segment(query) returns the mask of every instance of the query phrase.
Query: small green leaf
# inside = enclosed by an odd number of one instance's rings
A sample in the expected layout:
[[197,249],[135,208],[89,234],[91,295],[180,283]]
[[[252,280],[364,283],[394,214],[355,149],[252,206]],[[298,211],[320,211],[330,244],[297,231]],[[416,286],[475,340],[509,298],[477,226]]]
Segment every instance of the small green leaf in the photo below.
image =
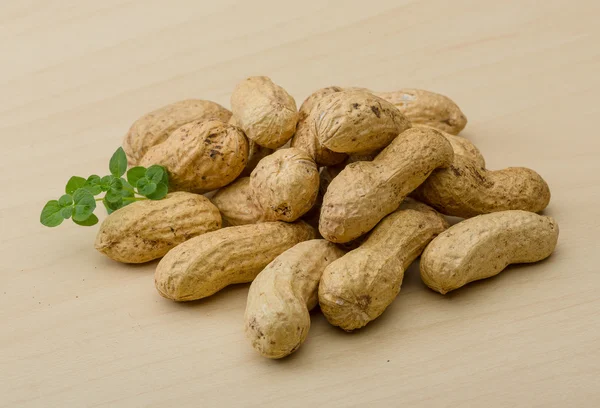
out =
[[83,187],[82,188],[88,191],[93,195],[97,195],[101,193],[102,192],[101,183],[101,178],[97,175],[91,175],[86,181]]
[[132,168],[127,171],[127,180],[131,186],[136,186],[139,179],[144,178],[146,174],[147,169],[141,166],[137,166]]
[[73,212],[73,221],[83,221],[87,219],[93,212],[96,207],[96,203],[94,198],[92,194],[88,191],[84,189],[78,189],[73,196],[74,203]]
[[69,194],[65,194],[59,198],[58,203],[61,207],[70,207],[73,203],[73,199],[71,195]]
[[140,195],[146,196],[155,192],[157,187],[157,184],[151,181],[150,182],[147,178],[143,178],[139,180],[138,179],[137,188]]
[[65,219],[69,219],[71,216],[73,212],[73,206],[69,206],[61,208],[61,216]]
[[116,203],[123,199],[122,198],[121,191],[112,189],[106,193],[104,199],[111,203]]
[[42,211],[40,218],[40,222],[44,225],[48,227],[55,227],[61,224],[64,219],[61,214],[61,208],[57,200],[52,200],[47,202]]
[[71,195],[78,189],[83,187],[86,183],[86,179],[82,177],[74,176],[69,179],[69,180],[66,185],[65,190],[66,193]]
[[163,198],[167,195],[168,191],[168,189],[167,185],[163,183],[159,183],[156,188],[154,192],[150,194],[146,194],[146,197],[152,200],[159,200]]
[[159,165],[151,165],[146,171],[145,177],[150,181],[151,181],[157,184],[157,183],[161,182],[166,172],[164,168],[165,167],[163,167]]
[[111,187],[111,183],[114,178],[114,176],[112,175],[108,175],[101,178],[100,184],[102,191],[108,191]]
[[72,220],[77,224],[83,226],[92,226],[98,223],[98,219],[95,214],[91,214],[88,218],[82,221],[78,221],[74,219]]
[[123,206],[123,204],[122,200],[115,203],[112,203],[106,200],[106,196],[102,201],[109,215]]
[[119,178],[112,178],[110,181],[109,185],[111,190],[119,191],[120,192],[123,188],[123,181]]
[[109,165],[109,169],[112,175],[118,178],[125,174],[127,167],[127,158],[125,153],[122,147],[119,147],[113,155],[110,160]]
[[127,182],[124,178],[121,178],[122,186],[122,194],[130,193],[131,195],[135,194],[135,191],[132,185]]

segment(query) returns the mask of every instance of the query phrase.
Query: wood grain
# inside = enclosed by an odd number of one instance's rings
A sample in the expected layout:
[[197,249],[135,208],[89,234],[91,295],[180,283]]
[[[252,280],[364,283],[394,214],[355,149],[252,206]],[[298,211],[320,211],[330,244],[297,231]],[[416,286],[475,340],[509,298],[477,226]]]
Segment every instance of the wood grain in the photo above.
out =
[[[600,2],[591,0],[421,1],[398,0],[325,2],[150,0],[8,0],[0,2],[0,184],[4,189],[0,203],[0,277],[0,407],[30,407],[311,406],[346,407],[358,406],[597,407],[600,403],[600,279],[599,268],[600,138],[598,132],[600,73]],[[537,265],[512,267],[497,277],[470,285],[445,297],[424,288],[415,265],[408,271],[400,296],[380,318],[358,333],[348,334],[329,326],[317,312],[307,342],[295,355],[282,361],[266,361],[251,349],[241,330],[247,285],[236,286],[203,301],[178,305],[160,297],[153,286],[154,263],[136,267],[116,264],[92,249],[96,231],[68,224],[52,230],[38,224],[39,212],[46,200],[59,196],[68,177],[102,172],[133,120],[156,107],[185,98],[206,98],[228,106],[233,85],[249,75],[269,75],[300,101],[315,89],[333,84],[391,91],[402,87],[424,88],[452,96],[470,120],[463,134],[479,146],[491,169],[527,165],[545,176],[554,195],[546,213],[558,219],[561,233],[556,253]]]

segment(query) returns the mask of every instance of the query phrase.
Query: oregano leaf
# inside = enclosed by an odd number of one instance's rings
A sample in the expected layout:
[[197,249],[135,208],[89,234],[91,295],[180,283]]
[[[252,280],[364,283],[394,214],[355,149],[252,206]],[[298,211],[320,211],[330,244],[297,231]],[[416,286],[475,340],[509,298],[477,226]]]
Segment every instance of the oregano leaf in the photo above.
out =
[[167,195],[168,191],[168,189],[167,185],[163,183],[160,183],[156,185],[156,187],[155,191],[149,194],[146,194],[146,197],[152,200],[159,200],[163,198]]
[[132,168],[127,171],[127,180],[131,186],[136,186],[139,179],[144,178],[146,174],[147,169],[141,166],[137,166]]
[[65,190],[66,194],[70,194],[71,195],[78,189],[83,187],[86,183],[86,179],[82,177],[74,176],[69,179],[69,180],[66,185]]
[[61,207],[68,207],[72,205],[73,203],[73,199],[71,195],[69,194],[65,194],[59,198],[58,203]]
[[111,158],[109,164],[109,169],[111,173],[114,177],[120,178],[121,176],[125,174],[127,167],[127,158],[125,153],[122,147],[119,147],[115,152]]
[[87,219],[93,212],[96,207],[96,202],[92,194],[88,191],[84,189],[79,189],[74,193],[73,198],[74,203],[73,210],[73,214],[72,216],[74,221],[83,221]]
[[47,202],[42,211],[40,217],[40,222],[44,225],[48,227],[55,227],[59,225],[63,222],[64,218],[61,214],[62,208],[57,200],[52,200]]
[[89,217],[82,221],[78,221],[74,219],[72,220],[77,224],[83,226],[92,226],[98,223],[98,219],[96,215],[92,213]]

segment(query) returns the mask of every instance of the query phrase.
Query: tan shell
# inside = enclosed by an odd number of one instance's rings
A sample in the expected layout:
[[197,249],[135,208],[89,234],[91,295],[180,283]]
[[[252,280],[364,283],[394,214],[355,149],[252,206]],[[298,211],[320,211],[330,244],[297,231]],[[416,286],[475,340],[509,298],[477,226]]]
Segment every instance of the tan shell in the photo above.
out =
[[323,274],[319,287],[319,302],[322,311],[330,323],[348,331],[360,328],[381,315],[399,293],[405,271],[421,253],[429,242],[448,227],[444,217],[431,208],[421,203],[408,199],[398,210],[385,217],[371,233],[368,239],[359,247],[329,265]]
[[325,96],[337,92],[341,92],[343,88],[335,86],[320,89],[312,93],[302,104],[299,110],[299,118],[295,134],[291,141],[291,147],[297,148],[303,150],[309,154],[318,165],[325,166],[329,166],[338,164],[342,162],[346,159],[346,154],[334,152],[321,145],[314,130],[310,125],[310,121],[307,121],[310,111],[314,108],[319,100]]
[[401,90],[390,92],[375,92],[376,95],[392,103],[414,124],[425,124],[449,133],[455,135],[465,128],[467,121],[466,117],[457,105],[449,98],[443,95],[424,90],[416,89],[401,89]]
[[415,191],[414,196],[444,214],[466,218],[482,214],[507,210],[522,210],[534,212],[542,211],[549,203],[551,195],[548,185],[538,173],[527,168],[516,167],[493,171],[485,170],[467,158],[457,155],[449,168],[434,171],[428,179]]
[[216,119],[226,122],[231,117],[232,113],[228,110],[215,102],[196,99],[188,99],[164,106],[141,117],[132,125],[125,137],[123,143],[123,148],[128,158],[129,164],[133,166],[138,164],[142,158],[151,147],[163,142],[169,137],[171,133],[184,124],[195,121],[202,121],[212,119]]
[[472,281],[483,279],[497,275],[510,264],[536,262],[549,257],[556,247],[559,233],[558,225],[553,218],[519,210],[511,210],[478,216],[461,222],[453,226],[433,240],[424,251],[420,263],[421,278],[428,287],[443,294],[461,287]]
[[175,192],[160,200],[147,200],[134,202],[114,212],[103,221],[96,237],[95,248],[100,252],[117,261],[127,263],[143,263],[162,257],[173,247],[193,237],[221,228],[221,217],[217,208],[206,198],[200,195],[183,192]]
[[245,332],[253,347],[262,355],[269,358],[282,358],[296,351],[306,339],[310,326],[310,318],[309,311],[316,306],[319,280],[326,266],[343,255],[345,253],[327,240],[310,240],[298,244],[284,252],[272,261],[256,278],[250,286],[244,320]]
[[[483,156],[479,150],[472,142],[465,138],[460,136],[453,135],[438,129],[437,130],[448,139],[453,148],[454,154],[463,156],[473,161],[476,165],[480,167],[485,168],[485,160]],[[436,129],[434,127],[426,125],[417,124],[413,127],[419,127]]]
[[248,155],[248,143],[246,138],[239,128],[220,121],[194,121],[179,128],[164,142],[151,148],[141,161],[141,165],[147,167],[154,164],[164,165],[169,173],[170,189],[202,193],[216,189],[228,184],[237,178],[246,166]]
[[298,118],[298,113],[294,99],[281,87],[272,82],[268,77],[259,76],[248,78],[237,85],[231,96],[231,106],[236,121],[249,139],[264,147],[275,149],[284,145],[294,134]]
[[453,151],[449,142],[438,132],[431,129],[413,128],[404,132],[398,137],[371,162],[360,161],[347,165],[341,173],[333,179],[324,197],[319,224],[319,230],[323,237],[333,242],[340,243],[351,241],[372,229],[383,217],[397,209],[406,196],[423,182],[435,168],[447,166],[452,163]]
[[[259,145],[253,141],[249,139],[248,160],[246,166],[242,172],[239,177],[249,177],[251,173],[261,159],[273,153],[275,149],[270,149]],[[231,116],[228,123],[235,126],[239,127],[237,122],[234,116]]]
[[347,153],[373,151],[387,146],[397,135],[410,127],[410,123],[393,104],[364,91],[342,91],[323,96],[311,111],[307,119],[314,130],[320,143],[332,151]]
[[314,230],[306,224],[301,222],[292,224],[281,222],[270,222],[258,224],[230,227],[199,236],[175,247],[158,264],[155,275],[155,284],[158,291],[163,297],[178,301],[187,301],[199,299],[212,295],[227,286],[233,284],[251,282],[261,270],[280,254],[300,242],[313,239],[315,235]]
[[317,197],[319,186],[319,173],[316,165],[306,152],[293,148],[279,150],[261,160],[250,176],[250,187],[255,199],[263,210],[266,218],[270,220],[294,221],[306,213],[314,204]]
[[312,208],[301,218],[310,225],[317,229],[318,227],[323,198],[331,181],[346,165],[336,165],[338,166],[321,167],[319,170],[319,189],[316,201]]
[[233,226],[251,224],[267,221],[262,210],[254,199],[250,186],[250,177],[243,177],[222,188],[213,196],[212,201],[222,214],[223,220],[228,226]]

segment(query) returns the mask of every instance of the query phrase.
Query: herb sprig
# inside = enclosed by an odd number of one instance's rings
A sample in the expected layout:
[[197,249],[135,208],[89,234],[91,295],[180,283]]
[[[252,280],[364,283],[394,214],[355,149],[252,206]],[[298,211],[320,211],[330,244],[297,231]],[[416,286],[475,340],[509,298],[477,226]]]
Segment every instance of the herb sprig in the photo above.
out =
[[[164,198],[168,192],[168,174],[165,168],[159,165],[153,165],[147,168],[141,166],[137,166],[127,170],[127,157],[121,146],[112,156],[109,163],[110,175],[104,176],[92,175],[87,178],[76,176],[71,177],[65,186],[65,193],[57,200],[49,200],[41,212],[40,221],[44,226],[55,227],[59,225],[65,220],[71,218],[77,225],[90,226],[97,224],[98,218],[94,213],[97,201],[102,201],[109,214],[136,201],[148,199],[157,200]],[[96,198],[94,197],[104,193],[103,197]]]

